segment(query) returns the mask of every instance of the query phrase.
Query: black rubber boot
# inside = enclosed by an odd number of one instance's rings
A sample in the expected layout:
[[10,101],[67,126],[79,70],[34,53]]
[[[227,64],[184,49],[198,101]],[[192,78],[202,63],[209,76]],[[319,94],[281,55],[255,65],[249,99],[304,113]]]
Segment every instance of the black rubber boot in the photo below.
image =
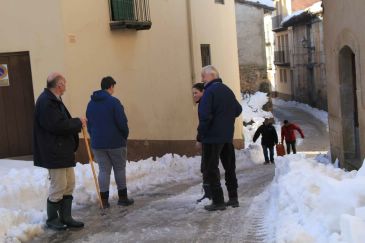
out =
[[107,192],[100,192],[101,199],[102,203],[103,209],[109,208],[110,206],[109,201],[108,203],[109,195],[109,191],[105,191]]
[[71,195],[65,195],[63,198],[63,200],[60,212],[60,216],[61,222],[65,224],[69,227],[75,228],[79,228],[84,227],[84,223],[79,221],[74,220],[71,214],[72,208],[72,204],[73,196]]
[[127,192],[127,188],[119,190],[118,191],[118,197],[119,195],[118,205],[125,206],[129,206],[133,204],[134,204],[134,200],[130,198],[128,198]]
[[67,225],[63,224],[60,220],[59,215],[60,207],[61,209],[62,200],[59,202],[52,202],[47,199],[47,214],[48,218],[46,222],[47,227],[57,230],[63,230],[67,229]]
[[211,190],[209,186],[209,184],[203,184],[203,188],[204,194],[202,198],[197,200],[197,203],[199,203],[206,198],[210,200],[212,199]]
[[207,211],[211,211],[224,210],[226,209],[226,206],[224,200],[223,191],[221,187],[219,186],[217,187],[215,187],[211,188],[212,196],[212,204],[204,207]]
[[225,203],[228,208],[230,206],[234,208],[236,207],[239,207],[239,203],[238,198],[237,189],[229,191],[228,192],[229,196],[229,200]]

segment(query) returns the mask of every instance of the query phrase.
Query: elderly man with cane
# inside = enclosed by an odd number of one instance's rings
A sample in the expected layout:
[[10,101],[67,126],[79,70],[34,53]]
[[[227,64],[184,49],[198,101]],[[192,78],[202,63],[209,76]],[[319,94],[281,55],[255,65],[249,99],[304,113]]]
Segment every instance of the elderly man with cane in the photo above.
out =
[[47,77],[47,86],[37,100],[35,109],[34,118],[33,143],[34,165],[48,169],[50,181],[49,193],[47,201],[47,226],[53,229],[62,230],[69,227],[76,228],[84,227],[84,223],[77,221],[72,218],[71,212],[73,196],[72,196],[75,186],[75,178],[74,167],[76,166],[75,159],[75,152],[78,147],[79,139],[78,134],[81,130],[82,126],[86,125],[86,118],[72,118],[70,114],[62,101],[62,96],[66,90],[66,80],[61,74],[53,72]]

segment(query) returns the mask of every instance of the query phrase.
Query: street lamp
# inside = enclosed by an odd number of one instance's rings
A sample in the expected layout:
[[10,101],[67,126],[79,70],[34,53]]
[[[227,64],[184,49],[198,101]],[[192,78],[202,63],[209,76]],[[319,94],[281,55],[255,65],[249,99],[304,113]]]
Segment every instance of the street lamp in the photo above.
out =
[[311,44],[310,40],[307,40],[304,35],[302,41],[301,40],[302,45],[303,48],[308,48],[306,49],[313,50],[314,52],[315,48],[314,46],[311,46]]

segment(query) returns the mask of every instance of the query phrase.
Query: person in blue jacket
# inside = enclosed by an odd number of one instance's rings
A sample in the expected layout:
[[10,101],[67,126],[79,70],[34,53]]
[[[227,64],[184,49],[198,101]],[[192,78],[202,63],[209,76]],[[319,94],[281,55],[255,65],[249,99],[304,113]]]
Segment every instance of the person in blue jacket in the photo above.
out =
[[124,206],[128,206],[134,203],[133,199],[128,198],[126,180],[126,176],[127,140],[129,134],[128,121],[122,104],[117,98],[112,96],[113,95],[116,82],[113,78],[108,76],[103,78],[101,82],[101,90],[95,91],[92,95],[87,107],[86,115],[88,120],[88,129],[91,139],[91,145],[95,159],[99,166],[99,173],[98,177],[99,181],[100,192],[103,208],[111,207],[108,201],[109,197],[109,191],[111,170],[113,169],[119,197],[118,205]]
[[[200,102],[198,112],[199,117],[198,138],[202,144],[202,167],[204,168],[203,175],[209,185],[212,197],[212,204],[204,207],[209,211],[222,210],[226,209],[226,206],[239,207],[237,191],[238,186],[236,176],[235,153],[233,143],[234,127],[235,119],[242,113],[242,108],[231,89],[225,85],[219,77],[219,73],[215,67],[210,65],[202,68],[202,80],[205,86],[204,90],[204,94]],[[225,171],[226,186],[229,196],[229,201],[225,204],[223,192],[220,182],[219,160],[220,158]]]

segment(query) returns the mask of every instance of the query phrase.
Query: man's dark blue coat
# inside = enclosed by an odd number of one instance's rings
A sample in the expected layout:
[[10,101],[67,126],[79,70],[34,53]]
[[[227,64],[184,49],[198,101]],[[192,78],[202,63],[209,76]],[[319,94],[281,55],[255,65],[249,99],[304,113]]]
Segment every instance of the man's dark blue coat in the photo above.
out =
[[215,79],[207,84],[204,90],[204,94],[200,102],[198,111],[199,115],[198,137],[201,142],[207,144],[213,144],[232,143],[233,141],[235,119],[241,114],[242,108],[240,104],[236,99],[234,94],[231,89],[224,84],[221,79]]

